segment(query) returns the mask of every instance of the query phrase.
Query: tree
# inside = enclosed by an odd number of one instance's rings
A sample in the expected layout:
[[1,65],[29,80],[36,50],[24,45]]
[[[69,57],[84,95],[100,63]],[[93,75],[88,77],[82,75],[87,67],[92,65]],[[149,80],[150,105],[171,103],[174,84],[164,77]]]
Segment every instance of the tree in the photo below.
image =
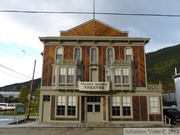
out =
[[40,96],[40,86],[38,86],[34,92],[33,94],[35,97],[35,101],[34,99],[36,106],[37,104],[38,109],[39,108],[39,104]]
[[28,104],[28,87],[26,85],[22,85],[24,86],[21,86],[20,93],[19,98],[20,96],[20,102],[24,104],[26,107]]

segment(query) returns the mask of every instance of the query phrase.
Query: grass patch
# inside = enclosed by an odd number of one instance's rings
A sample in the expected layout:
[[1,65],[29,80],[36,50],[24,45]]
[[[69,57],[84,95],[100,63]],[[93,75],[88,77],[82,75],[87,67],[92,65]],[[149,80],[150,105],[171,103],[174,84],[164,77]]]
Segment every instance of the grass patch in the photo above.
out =
[[[7,116],[14,116],[14,110],[0,110],[0,115]],[[39,110],[30,110],[30,116],[36,116],[39,112]],[[19,114],[16,113],[15,115],[17,116],[20,115],[18,116],[23,115],[23,113],[19,113]]]

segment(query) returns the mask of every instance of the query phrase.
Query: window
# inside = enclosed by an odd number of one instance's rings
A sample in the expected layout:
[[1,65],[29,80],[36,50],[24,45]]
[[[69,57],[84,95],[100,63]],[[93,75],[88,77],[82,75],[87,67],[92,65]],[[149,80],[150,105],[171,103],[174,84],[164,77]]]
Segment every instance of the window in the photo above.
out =
[[114,59],[114,57],[113,48],[108,48],[107,51],[107,61],[110,61]]
[[132,59],[132,49],[130,48],[126,48],[125,51],[125,57],[127,62],[130,63]]
[[63,60],[63,48],[62,47],[58,47],[56,50],[56,61],[57,63]]
[[120,116],[120,97],[117,97],[113,96],[112,99],[112,116]]
[[59,70],[59,83],[65,83],[66,73],[66,68],[64,68],[60,67]]
[[57,67],[54,68],[53,79],[53,83],[56,83],[57,69]]
[[57,101],[57,115],[65,115],[65,107],[66,101],[65,100],[65,96],[58,96]]
[[130,97],[123,97],[123,116],[131,116],[131,104]]
[[82,75],[82,71],[79,67],[77,70],[77,82],[78,80],[81,81],[82,79],[81,80]]
[[67,110],[68,114],[69,115],[76,115],[76,97],[74,96],[69,96],[68,99],[68,112]]
[[74,59],[81,60],[81,48],[80,47],[76,47],[74,50]]
[[115,83],[121,83],[121,69],[119,68],[115,68]]
[[98,61],[98,56],[97,49],[98,48],[95,47],[91,48],[90,55],[91,53],[91,63],[97,63]]
[[57,110],[56,115],[59,116],[76,116],[76,109],[77,103],[76,99],[77,100],[76,96],[57,96],[57,108],[56,112]]
[[127,96],[112,96],[112,116],[121,116],[119,117],[127,116],[131,116],[131,97]]
[[129,68],[123,68],[123,83],[129,83]]
[[107,73],[107,81],[110,82],[111,82],[111,70],[112,69],[108,68]]
[[150,97],[150,112],[153,113],[158,113],[159,111],[158,107],[159,108],[158,102],[159,104],[158,99],[158,97]]
[[67,82],[68,83],[73,83],[74,81],[73,77],[74,79],[74,68],[68,68]]

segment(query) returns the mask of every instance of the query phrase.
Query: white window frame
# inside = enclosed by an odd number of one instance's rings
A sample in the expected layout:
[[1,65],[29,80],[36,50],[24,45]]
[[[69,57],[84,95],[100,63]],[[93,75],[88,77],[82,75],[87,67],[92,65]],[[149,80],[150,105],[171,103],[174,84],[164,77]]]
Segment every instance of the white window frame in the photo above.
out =
[[[132,96],[128,96],[122,95],[123,96],[119,95],[113,95],[111,98],[111,106],[110,110],[111,114],[111,118],[133,118],[133,109]],[[113,116],[112,113],[112,107],[116,105],[119,105],[120,107],[120,115],[118,116]],[[130,106],[130,115],[123,115],[123,106],[125,106],[126,105]],[[119,103],[115,101],[113,101],[113,97],[116,97],[117,100],[117,96],[120,100],[120,102]],[[127,98],[125,99],[129,98],[129,102],[125,102],[125,100],[123,99]]]
[[[65,67],[59,67],[59,82],[61,84],[65,84],[67,81],[67,68]],[[61,81],[60,77],[63,76],[64,76],[64,82],[60,82]],[[62,69],[64,70],[61,70]]]
[[[115,67],[114,70],[114,83],[117,84],[121,84],[122,82],[122,78],[121,67]],[[116,82],[116,78],[115,80],[116,77],[120,78],[120,82]]]
[[[56,49],[55,54],[55,62],[59,63],[61,61],[64,59],[64,48],[62,46],[58,46]],[[62,59],[58,59],[59,55],[62,55],[61,58],[62,56]],[[61,49],[59,52],[58,49]]]
[[[97,64],[98,62],[99,57],[97,56],[99,55],[98,48],[96,47],[91,47],[90,50],[90,63],[93,64]],[[95,56],[95,55],[92,54],[92,49],[95,49],[96,50],[96,60],[95,61],[91,61],[94,60],[91,58]]]
[[[74,82],[75,68],[73,67],[67,67],[67,83],[70,84],[68,83],[74,83]],[[69,79],[70,76],[72,80],[69,82],[68,78]],[[73,82],[71,82],[71,81],[72,81]]]
[[[115,60],[115,54],[114,56],[115,52],[114,54],[114,48],[112,47],[108,47],[106,50],[106,61],[111,61]],[[109,55],[109,51],[107,50],[112,49],[112,53],[113,54]],[[112,59],[109,59],[109,56],[112,56]]]
[[78,54],[79,58],[78,60],[82,60],[82,48],[78,46],[79,47],[76,47],[74,48],[73,59],[77,59],[75,57],[77,56],[76,52],[76,49],[79,49],[79,54],[80,52],[79,56]]
[[[149,96],[149,113],[152,114],[160,114],[160,100],[159,96]],[[156,108],[156,112],[155,110]]]
[[127,47],[124,49],[124,53],[125,57],[124,55],[125,61],[129,63],[128,57],[129,58],[130,56],[130,58],[133,62],[133,49],[131,47]]
[[[57,100],[56,111],[56,115],[59,116],[65,116],[66,114],[66,96],[57,96]],[[57,114],[57,110],[58,104],[60,106],[64,106],[64,115],[59,115]]]
[[[55,117],[58,118],[77,118],[78,114],[77,115],[78,109],[78,96],[72,95],[57,95],[56,98],[55,115]],[[63,106],[65,104],[65,115],[57,115],[57,110],[58,102],[59,104],[62,102],[59,102],[58,101],[58,97],[65,97],[65,102],[63,100]],[[75,115],[68,115],[68,105],[70,105],[71,103],[74,107],[75,106],[76,111],[75,109]],[[69,103],[69,97],[73,97],[73,99],[74,97],[73,102]]]
[[[122,84],[129,84],[130,82],[130,69],[127,67],[122,67]],[[129,82],[125,82],[124,77],[127,77],[127,81]]]

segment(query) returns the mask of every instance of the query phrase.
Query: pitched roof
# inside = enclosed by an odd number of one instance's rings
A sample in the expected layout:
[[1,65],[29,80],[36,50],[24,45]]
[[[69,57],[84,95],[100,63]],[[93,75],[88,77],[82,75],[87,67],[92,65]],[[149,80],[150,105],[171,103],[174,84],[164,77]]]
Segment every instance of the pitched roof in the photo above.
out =
[[106,24],[95,19],[93,19],[91,20],[86,22],[73,28],[66,31],[61,31],[61,36],[113,36],[128,37],[128,32],[119,30],[113,27]]

